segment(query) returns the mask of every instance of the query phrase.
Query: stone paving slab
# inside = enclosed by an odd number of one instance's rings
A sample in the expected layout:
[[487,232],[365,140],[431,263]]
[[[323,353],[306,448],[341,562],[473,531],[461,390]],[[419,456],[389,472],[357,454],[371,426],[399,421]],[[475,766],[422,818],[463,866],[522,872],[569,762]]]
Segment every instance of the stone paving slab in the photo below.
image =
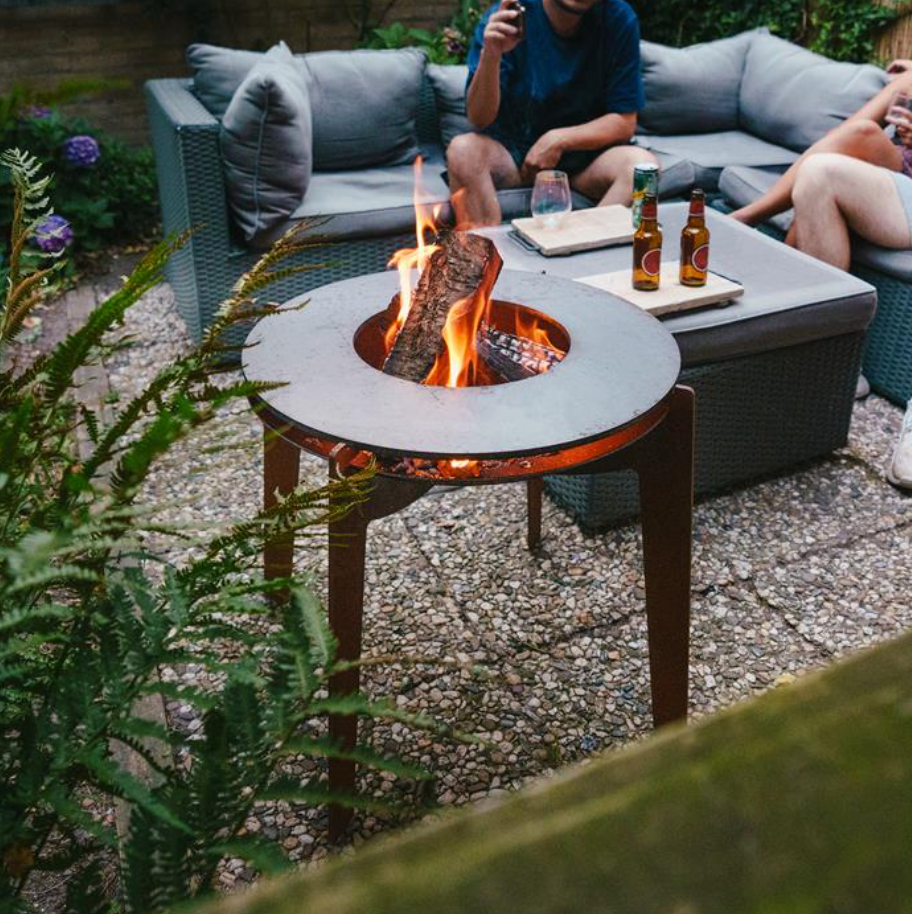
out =
[[897,635],[912,627],[912,526],[906,525],[878,535],[859,539],[843,548],[819,552],[808,556],[798,565],[774,566],[760,573],[756,580],[757,591],[763,599],[804,636],[831,655],[842,655]]

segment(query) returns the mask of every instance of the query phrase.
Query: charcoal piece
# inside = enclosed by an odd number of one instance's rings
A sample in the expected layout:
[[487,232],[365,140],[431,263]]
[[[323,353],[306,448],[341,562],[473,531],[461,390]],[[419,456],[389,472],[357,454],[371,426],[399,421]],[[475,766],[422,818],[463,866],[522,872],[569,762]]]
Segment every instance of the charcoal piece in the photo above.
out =
[[517,381],[532,377],[545,372],[560,362],[564,354],[548,347],[493,328],[484,323],[479,331],[478,342],[478,351],[487,366],[505,381]]

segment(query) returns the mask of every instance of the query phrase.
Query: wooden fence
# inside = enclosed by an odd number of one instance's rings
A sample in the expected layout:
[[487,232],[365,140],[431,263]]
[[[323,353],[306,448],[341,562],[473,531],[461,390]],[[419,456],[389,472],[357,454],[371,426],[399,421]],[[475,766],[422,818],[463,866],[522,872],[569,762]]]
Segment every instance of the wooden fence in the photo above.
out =
[[893,7],[900,12],[899,18],[879,37],[876,54],[878,58],[886,62],[899,58],[912,58],[912,4],[906,0],[880,0],[884,5]]

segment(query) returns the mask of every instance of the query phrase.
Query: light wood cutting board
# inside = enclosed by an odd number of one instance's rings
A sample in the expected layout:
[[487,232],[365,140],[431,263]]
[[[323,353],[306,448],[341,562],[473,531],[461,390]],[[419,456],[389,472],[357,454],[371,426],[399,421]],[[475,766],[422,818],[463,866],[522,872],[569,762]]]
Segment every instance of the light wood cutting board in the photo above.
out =
[[682,286],[679,281],[679,261],[663,262],[660,289],[651,293],[632,289],[632,269],[593,275],[576,280],[612,293],[636,305],[654,316],[666,315],[697,308],[726,303],[743,295],[744,287],[726,278],[710,272],[706,286],[700,287]]
[[631,243],[634,235],[631,210],[621,204],[574,211],[565,215],[557,228],[546,228],[533,217],[518,218],[511,221],[513,228],[545,256],[555,256],[618,245]]

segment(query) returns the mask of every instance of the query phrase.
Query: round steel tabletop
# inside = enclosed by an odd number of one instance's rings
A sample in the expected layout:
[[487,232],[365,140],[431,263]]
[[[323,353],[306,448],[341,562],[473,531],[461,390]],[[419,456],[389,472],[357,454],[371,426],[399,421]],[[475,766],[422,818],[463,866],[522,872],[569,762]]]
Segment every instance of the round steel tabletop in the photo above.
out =
[[288,303],[310,302],[303,308],[260,320],[249,335],[243,358],[244,375],[250,380],[284,382],[286,386],[261,395],[268,408],[292,426],[323,439],[344,442],[364,450],[424,458],[503,458],[548,453],[593,441],[628,426],[667,397],[680,375],[679,347],[658,320],[613,295],[578,282],[541,274],[503,270],[494,288],[494,298],[535,308],[564,326],[572,342],[565,359],[548,372],[526,380],[490,386],[453,389],[422,385],[386,375],[361,359],[353,345],[355,334],[364,322],[386,308],[399,286],[398,273],[391,271],[340,281],[305,294]]

